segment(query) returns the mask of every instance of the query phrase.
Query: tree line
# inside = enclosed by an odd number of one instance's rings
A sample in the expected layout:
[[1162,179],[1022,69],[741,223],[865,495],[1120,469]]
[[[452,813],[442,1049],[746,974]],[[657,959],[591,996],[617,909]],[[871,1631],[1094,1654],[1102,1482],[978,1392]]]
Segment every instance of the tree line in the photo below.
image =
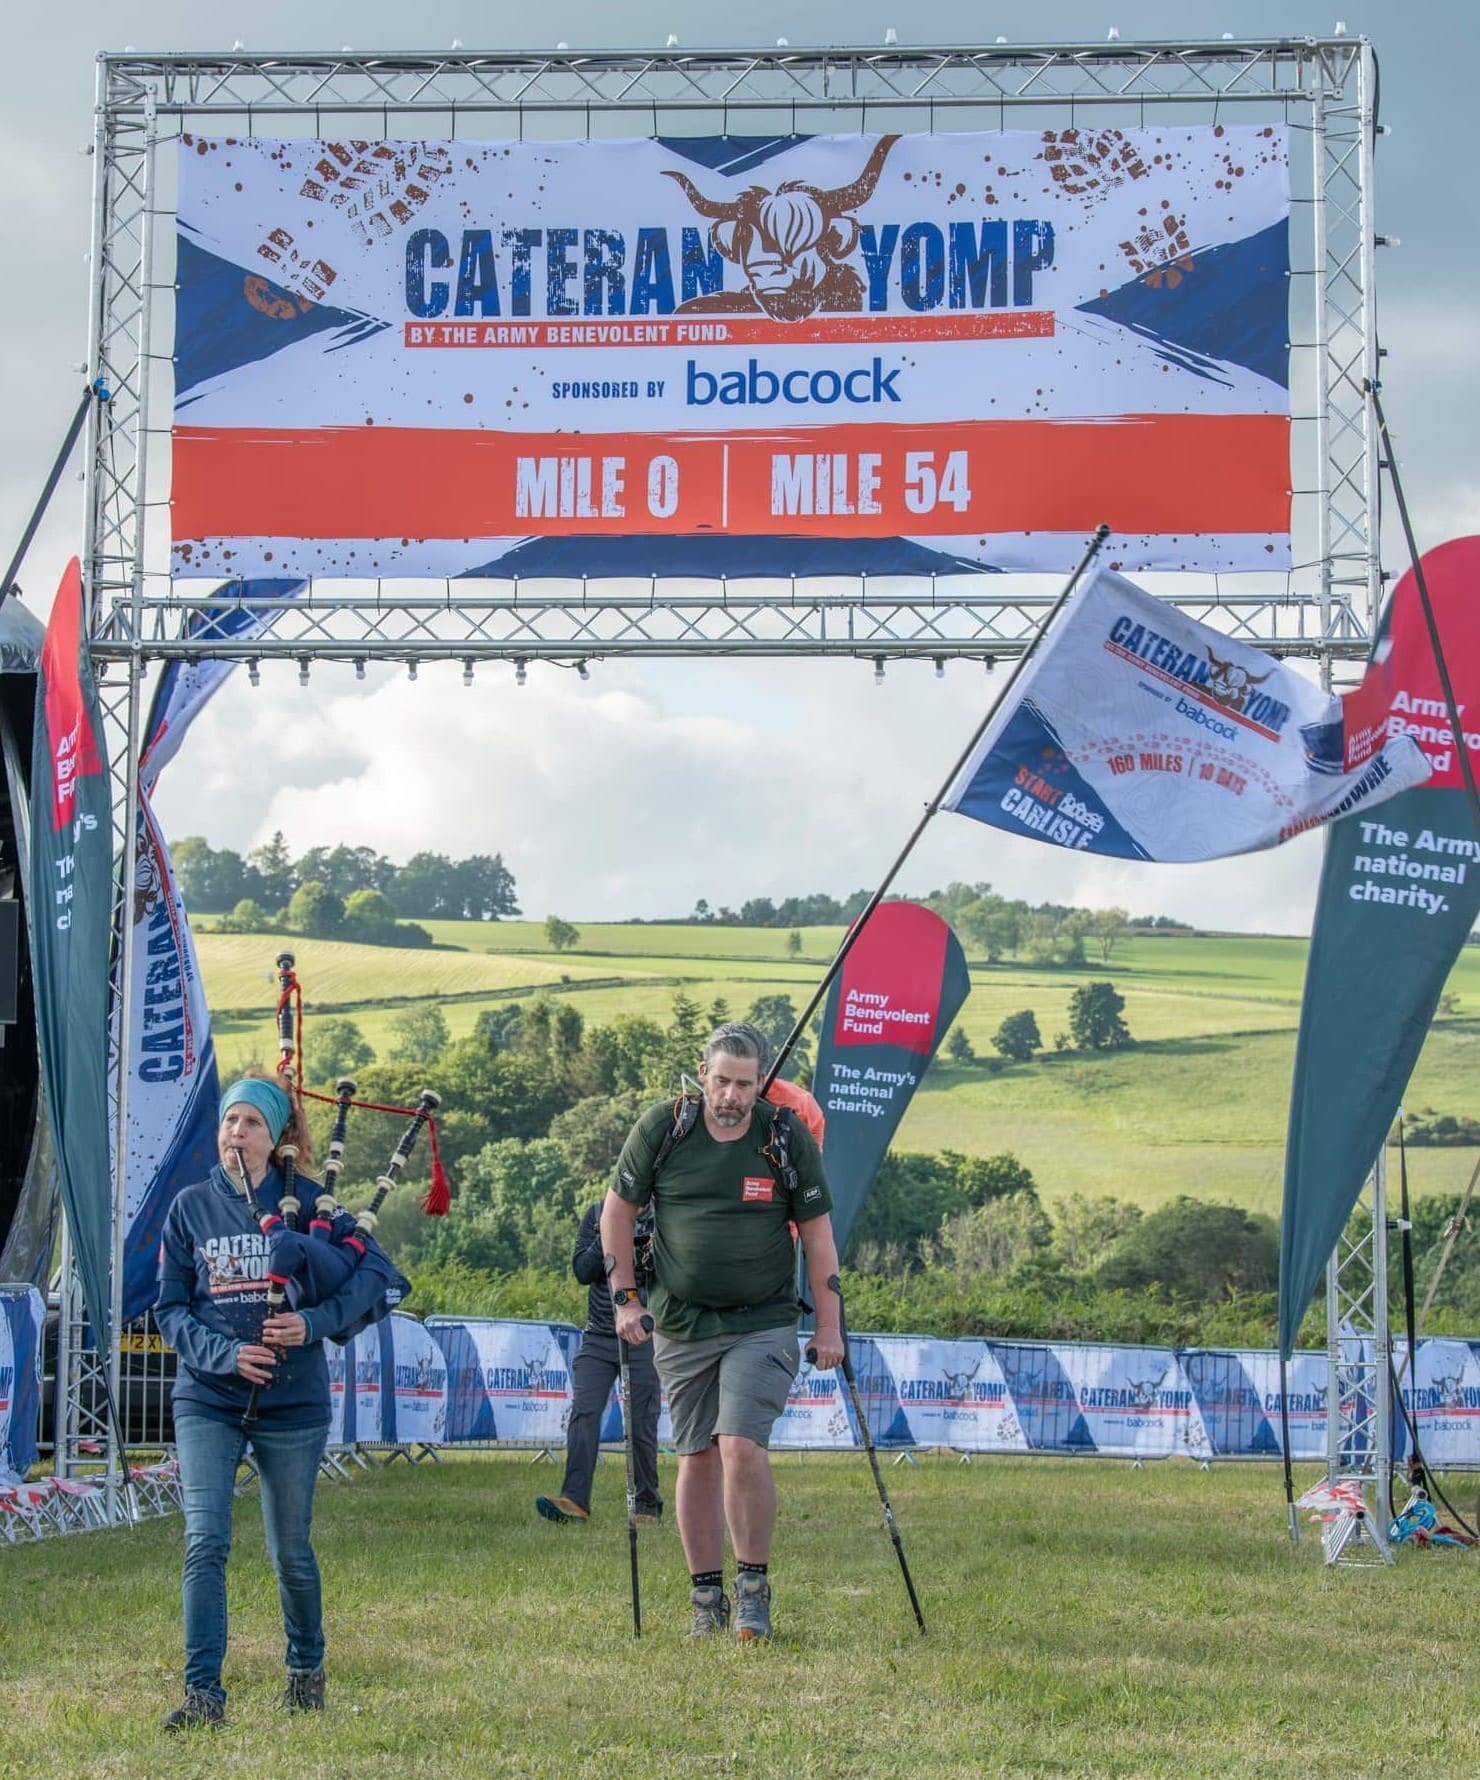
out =
[[[1191,932],[1189,925],[1165,916],[1132,917],[1121,907],[1093,910],[1048,903],[1034,905],[1000,896],[987,883],[954,883],[918,899],[950,923],[967,949],[992,964],[1014,956],[1036,964],[1083,965],[1092,955],[1108,964],[1117,944],[1136,932]],[[780,928],[851,924],[868,904],[869,892],[859,891],[840,899],[821,893],[775,901],[765,897],[750,899],[735,909],[699,899],[683,924]]]
[[514,877],[499,854],[453,859],[440,853],[420,852],[400,866],[368,847],[316,847],[293,859],[281,831],[244,857],[229,848],[214,849],[200,836],[189,836],[173,847],[173,865],[179,886],[191,911],[220,914],[225,931],[250,932],[285,930],[318,938],[337,938],[376,944],[431,945],[431,935],[411,924],[418,920],[495,920],[520,916]]

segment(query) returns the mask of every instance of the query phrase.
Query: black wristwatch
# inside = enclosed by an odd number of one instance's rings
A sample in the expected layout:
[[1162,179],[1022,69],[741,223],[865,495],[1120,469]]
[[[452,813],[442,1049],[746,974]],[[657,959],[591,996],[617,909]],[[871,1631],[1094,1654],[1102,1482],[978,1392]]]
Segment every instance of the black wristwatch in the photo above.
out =
[[639,1302],[639,1291],[635,1288],[617,1288],[612,1293],[613,1304],[619,1307],[635,1302]]

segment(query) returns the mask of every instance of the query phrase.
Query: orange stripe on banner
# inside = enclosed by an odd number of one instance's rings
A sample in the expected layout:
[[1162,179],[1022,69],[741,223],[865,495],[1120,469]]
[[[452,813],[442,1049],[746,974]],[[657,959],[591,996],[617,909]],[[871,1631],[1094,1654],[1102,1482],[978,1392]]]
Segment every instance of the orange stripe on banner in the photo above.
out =
[[817,317],[790,324],[755,315],[545,322],[511,320],[409,321],[403,324],[403,345],[409,348],[509,348],[692,347],[699,344],[725,346],[923,343],[989,339],[1046,338],[1055,335],[1054,312],[1025,310],[1013,312],[940,313],[888,316],[857,315]]
[[1289,422],[1284,416],[1118,416],[1100,421],[990,421],[932,425],[839,425],[763,433],[543,434],[367,427],[307,431],[179,428],[174,431],[173,526],[176,541],[234,537],[322,539],[481,539],[514,536],[693,534],[832,536],[964,535],[1020,531],[1083,532],[1103,520],[1123,534],[1280,533],[1289,531]]

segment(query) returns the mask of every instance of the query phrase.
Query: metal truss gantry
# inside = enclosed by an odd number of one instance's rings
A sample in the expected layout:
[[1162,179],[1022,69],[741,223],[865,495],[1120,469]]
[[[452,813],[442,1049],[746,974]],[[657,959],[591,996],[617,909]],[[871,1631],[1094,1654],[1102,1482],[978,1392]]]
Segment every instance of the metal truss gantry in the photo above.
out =
[[[98,62],[88,378],[105,391],[88,426],[84,584],[96,661],[105,667],[119,897],[129,882],[144,668],[150,658],[587,661],[605,657],[1007,658],[1023,650],[1056,591],[1035,577],[981,575],[910,581],[580,583],[500,581],[317,583],[303,599],[275,604],[249,646],[191,632],[204,599],[178,590],[168,574],[168,448],[173,391],[174,143],[182,132],[489,139],[1140,126],[1150,121],[1288,123],[1306,151],[1293,157],[1291,337],[1295,562],[1290,574],[1173,578],[1163,597],[1247,641],[1319,659],[1324,670],[1366,654],[1380,595],[1376,439],[1363,385],[1377,374],[1372,193],[1376,58],[1365,39],[1336,37],[1141,44],[414,54],[103,54]],[[89,1434],[82,1341],[69,1340],[58,1462],[76,1465]],[[115,1280],[121,1278],[123,1155],[115,1183]],[[124,921],[123,978],[131,972],[132,923]],[[125,1130],[124,1081],[113,1112]],[[67,1325],[81,1330],[74,1289]]]

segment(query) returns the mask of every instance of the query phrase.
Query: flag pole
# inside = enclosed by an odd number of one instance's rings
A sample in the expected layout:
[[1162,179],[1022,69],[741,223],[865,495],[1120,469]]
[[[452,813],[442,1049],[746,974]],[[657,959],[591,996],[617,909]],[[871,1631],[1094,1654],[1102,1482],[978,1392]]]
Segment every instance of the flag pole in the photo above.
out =
[[1110,534],[1109,524],[1098,525],[1080,560],[986,712],[874,892],[845,935],[824,974],[767,1071],[760,1090],[763,1096],[773,1083],[842,966],[926,828],[1050,628]]

